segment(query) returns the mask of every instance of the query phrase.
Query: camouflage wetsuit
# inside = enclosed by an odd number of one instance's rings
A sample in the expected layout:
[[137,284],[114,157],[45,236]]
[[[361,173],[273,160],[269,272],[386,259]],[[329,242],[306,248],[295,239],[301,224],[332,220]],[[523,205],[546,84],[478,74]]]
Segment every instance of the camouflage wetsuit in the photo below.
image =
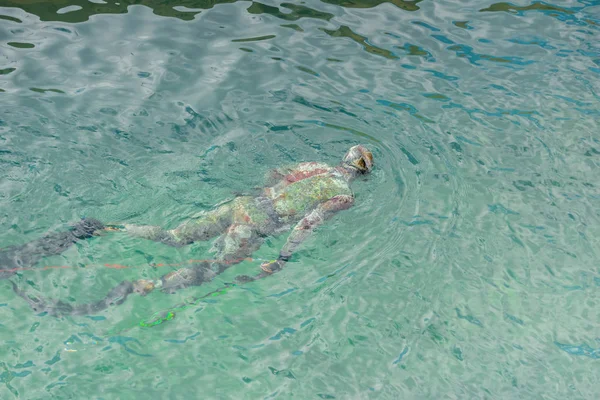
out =
[[296,249],[316,227],[336,212],[351,207],[354,200],[350,185],[354,177],[371,171],[373,162],[372,154],[361,145],[350,148],[339,167],[332,167],[326,164],[314,162],[301,163],[293,167],[274,170],[268,175],[268,185],[259,196],[240,196],[209,212],[205,212],[174,229],[164,230],[158,227],[129,225],[105,227],[101,222],[91,219],[83,220],[67,232],[49,234],[38,240],[22,246],[16,246],[0,252],[0,279],[9,277],[20,267],[33,265],[43,257],[64,251],[78,240],[88,238],[100,230],[122,230],[132,235],[178,247],[217,237],[213,248],[216,253],[215,261],[201,263],[169,273],[157,280],[124,281],[109,292],[105,298],[95,303],[75,306],[59,302],[52,304],[40,299],[32,299],[13,284],[13,289],[37,311],[44,311],[54,314],[88,314],[100,311],[110,305],[122,303],[128,295],[134,292],[144,295],[157,288],[169,291],[209,281],[232,265],[248,257],[261,246],[266,236],[278,235],[295,225],[277,259],[261,265],[263,272],[253,277],[237,277],[244,281],[259,279],[281,269]]
[[269,177],[271,181],[278,181],[275,185],[266,188],[258,197],[244,196],[238,197],[209,212],[204,213],[172,230],[163,230],[159,227],[147,226],[124,225],[124,230],[130,234],[174,246],[183,246],[199,240],[207,240],[219,236],[212,249],[216,252],[215,262],[178,270],[164,276],[160,280],[147,283],[165,289],[173,289],[202,283],[211,279],[229,266],[249,256],[262,245],[264,238],[289,230],[292,224],[296,225],[280,254],[279,260],[284,262],[288,260],[294,250],[313,229],[333,212],[350,207],[354,201],[347,177],[338,169],[322,163],[309,162],[287,169],[279,169],[272,172]]

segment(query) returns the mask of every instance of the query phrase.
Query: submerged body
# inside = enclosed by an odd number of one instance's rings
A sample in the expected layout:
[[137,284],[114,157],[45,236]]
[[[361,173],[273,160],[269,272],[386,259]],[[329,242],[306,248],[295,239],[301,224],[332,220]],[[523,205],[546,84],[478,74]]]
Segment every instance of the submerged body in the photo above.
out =
[[215,261],[188,268],[183,268],[166,275],[156,281],[146,281],[146,287],[148,291],[158,286],[164,290],[172,290],[191,285],[196,285],[210,280],[238,261],[248,257],[261,246],[266,236],[274,236],[294,228],[277,261],[263,266],[263,270],[268,273],[281,268],[296,248],[312,230],[333,212],[348,208],[353,204],[354,198],[350,188],[347,174],[343,170],[321,163],[311,162],[301,164],[285,169],[279,169],[271,172],[267,179],[276,183],[263,189],[259,196],[240,196],[171,230],[163,230],[159,227],[149,226],[124,225],[118,229],[132,235],[178,247],[187,245],[197,241],[208,240],[218,236],[213,247]]
[[84,220],[68,232],[47,235],[35,242],[0,253],[0,278],[10,277],[11,265],[21,267],[25,264],[34,264],[42,257],[60,253],[78,240],[87,238],[100,231],[124,231],[131,235],[178,247],[218,237],[213,247],[215,261],[202,263],[171,272],[156,280],[125,281],[113,289],[106,298],[96,303],[73,307],[60,302],[50,306],[41,300],[32,300],[12,284],[15,291],[24,298],[38,311],[44,310],[56,314],[86,314],[100,311],[112,304],[120,304],[130,294],[134,292],[144,295],[157,288],[170,292],[187,286],[198,285],[211,280],[230,266],[248,257],[261,246],[266,237],[278,235],[293,228],[277,259],[261,265],[262,272],[253,277],[238,277],[242,281],[259,279],[283,268],[298,246],[311,234],[313,230],[336,212],[353,206],[354,197],[349,184],[357,175],[368,173],[372,168],[372,154],[362,146],[354,146],[346,155],[341,165],[335,167],[315,162],[301,163],[295,166],[272,171],[267,178],[267,185],[258,196],[240,196],[194,218],[187,221],[175,229],[167,230],[154,226],[140,226],[127,224],[105,226],[97,220]]

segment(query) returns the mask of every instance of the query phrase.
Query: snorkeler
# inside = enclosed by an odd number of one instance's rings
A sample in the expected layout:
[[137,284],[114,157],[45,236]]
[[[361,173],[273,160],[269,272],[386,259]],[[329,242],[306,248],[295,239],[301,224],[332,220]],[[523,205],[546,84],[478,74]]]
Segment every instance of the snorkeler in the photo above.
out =
[[43,257],[59,254],[78,241],[98,234],[103,231],[121,231],[133,236],[155,241],[171,246],[180,247],[218,237],[213,246],[216,256],[214,261],[200,263],[168,273],[156,280],[125,281],[110,291],[104,299],[96,303],[74,306],[61,302],[50,304],[43,300],[30,298],[13,283],[13,289],[31,305],[34,310],[59,315],[84,315],[100,311],[111,305],[122,303],[130,293],[145,295],[157,288],[167,292],[208,282],[232,265],[240,262],[247,258],[262,245],[266,237],[279,235],[293,228],[277,259],[262,264],[260,273],[254,277],[238,276],[237,281],[246,282],[262,278],[282,269],[302,242],[321,224],[337,212],[351,207],[355,200],[349,185],[355,177],[371,172],[373,165],[373,154],[361,144],[349,149],[340,165],[333,167],[323,163],[307,162],[288,168],[282,168],[271,171],[267,178],[267,185],[258,196],[239,196],[211,211],[205,212],[174,229],[166,230],[156,226],[118,225],[106,225],[94,219],[83,219],[68,232],[52,233],[25,245],[9,248],[0,253],[0,278],[8,278],[19,268],[33,265]]

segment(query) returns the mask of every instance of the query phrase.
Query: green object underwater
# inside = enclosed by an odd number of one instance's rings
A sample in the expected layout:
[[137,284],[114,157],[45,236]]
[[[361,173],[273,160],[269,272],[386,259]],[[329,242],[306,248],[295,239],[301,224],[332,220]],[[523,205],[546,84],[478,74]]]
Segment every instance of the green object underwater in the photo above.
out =
[[175,318],[177,312],[183,311],[196,305],[207,297],[215,297],[223,295],[228,292],[232,288],[238,285],[235,284],[229,284],[225,286],[198,298],[193,298],[189,303],[185,303],[167,310],[155,313],[149,320],[141,320],[138,325],[141,327],[148,328],[154,327],[161,324],[169,321]]

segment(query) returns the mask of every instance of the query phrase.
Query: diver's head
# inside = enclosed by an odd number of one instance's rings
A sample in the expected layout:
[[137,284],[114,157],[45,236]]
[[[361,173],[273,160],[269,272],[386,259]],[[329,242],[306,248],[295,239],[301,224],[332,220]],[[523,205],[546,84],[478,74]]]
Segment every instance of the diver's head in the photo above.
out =
[[350,148],[346,154],[343,159],[342,166],[358,174],[366,174],[372,171],[373,165],[373,155],[368,149],[361,145],[357,145]]

